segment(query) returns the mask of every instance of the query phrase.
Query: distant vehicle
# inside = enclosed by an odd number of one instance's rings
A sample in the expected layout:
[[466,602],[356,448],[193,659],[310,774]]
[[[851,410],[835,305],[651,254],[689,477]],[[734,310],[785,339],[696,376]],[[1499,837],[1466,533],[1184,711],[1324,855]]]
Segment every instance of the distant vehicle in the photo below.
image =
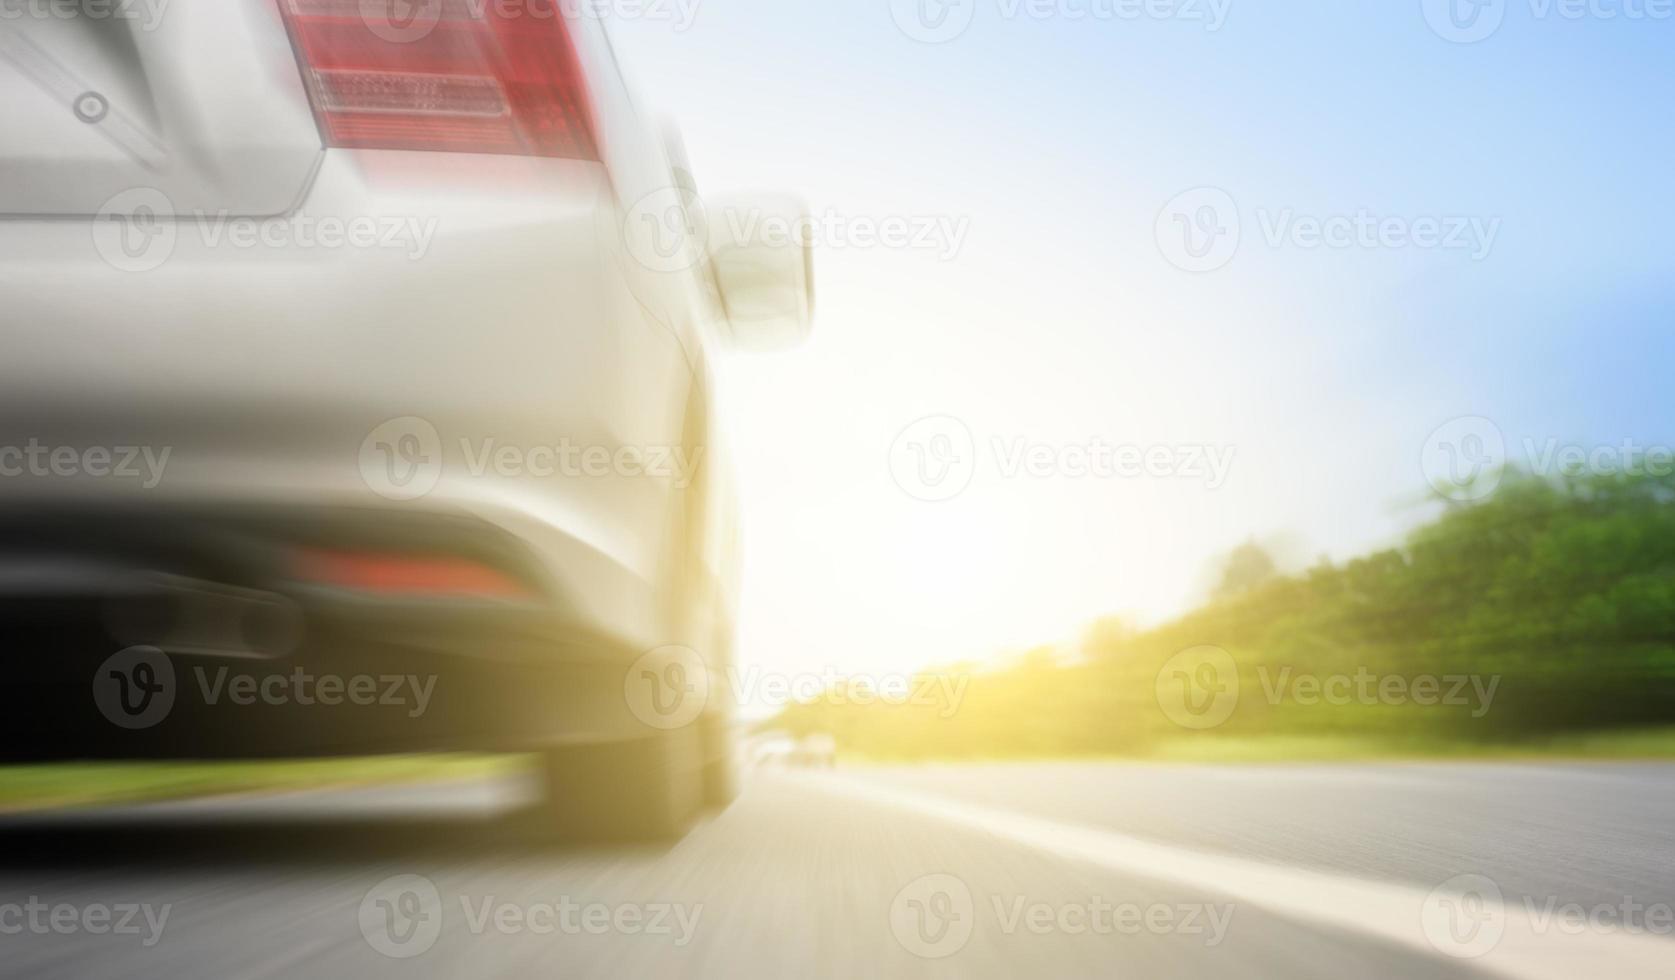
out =
[[773,767],[782,767],[788,765],[797,745],[795,738],[780,733],[768,733],[756,737],[748,743],[748,758],[752,768]]
[[736,576],[735,507],[715,424],[714,356],[723,349],[779,350],[803,339],[813,311],[809,252],[801,243],[755,238],[804,214],[776,197],[737,205],[778,221],[704,221],[680,147],[629,98],[600,19],[554,3],[408,5],[341,0],[175,0],[154,24],[77,14],[8,20],[0,34],[0,303],[9,325],[0,391],[0,621],[12,652],[5,759],[249,758],[459,750],[542,752],[553,828],[584,836],[679,834],[702,805],[732,796],[728,708],[700,682],[729,663]]
[[837,748],[835,739],[831,735],[815,734],[806,736],[799,740],[792,752],[790,760],[794,765],[805,768],[835,768]]

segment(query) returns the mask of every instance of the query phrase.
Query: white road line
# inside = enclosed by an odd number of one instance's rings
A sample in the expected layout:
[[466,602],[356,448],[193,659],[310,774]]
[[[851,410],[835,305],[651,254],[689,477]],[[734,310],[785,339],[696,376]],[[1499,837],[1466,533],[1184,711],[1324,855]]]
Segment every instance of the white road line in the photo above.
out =
[[1356,932],[1436,956],[1459,957],[1462,964],[1511,980],[1570,980],[1587,975],[1632,980],[1675,976],[1675,942],[1647,934],[1585,932],[1575,935],[1560,931],[1556,914],[1541,925],[1520,900],[1474,905],[1477,916],[1462,920],[1451,899],[1404,885],[1346,877],[1168,846],[1116,833],[1052,821],[844,777],[809,774],[797,782],[826,792],[894,808],[986,833],[1048,854],[1232,898],[1300,921]]

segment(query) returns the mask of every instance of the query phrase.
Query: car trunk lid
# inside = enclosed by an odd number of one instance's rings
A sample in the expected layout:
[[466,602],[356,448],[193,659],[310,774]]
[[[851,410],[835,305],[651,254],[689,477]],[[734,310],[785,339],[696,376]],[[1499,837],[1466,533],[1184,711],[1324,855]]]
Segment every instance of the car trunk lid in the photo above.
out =
[[299,198],[324,151],[276,4],[259,0],[127,0],[106,7],[38,4],[0,22],[0,146],[0,216],[82,216],[125,211],[120,202],[142,188],[148,201],[165,201],[176,215],[266,216],[287,212]]

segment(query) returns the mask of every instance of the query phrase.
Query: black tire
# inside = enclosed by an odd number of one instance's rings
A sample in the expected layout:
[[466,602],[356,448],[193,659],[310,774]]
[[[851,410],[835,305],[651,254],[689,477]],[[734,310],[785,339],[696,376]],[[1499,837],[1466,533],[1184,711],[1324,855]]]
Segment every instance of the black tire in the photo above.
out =
[[542,753],[543,828],[564,841],[644,841],[676,839],[687,833],[701,808],[706,785],[699,734],[691,727],[625,742],[551,747]]

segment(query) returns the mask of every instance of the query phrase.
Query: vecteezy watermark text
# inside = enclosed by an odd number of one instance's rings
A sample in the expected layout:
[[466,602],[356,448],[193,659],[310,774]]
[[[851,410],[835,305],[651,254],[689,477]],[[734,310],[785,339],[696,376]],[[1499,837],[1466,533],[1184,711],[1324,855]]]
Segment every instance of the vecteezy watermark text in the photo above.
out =
[[108,21],[117,20],[130,22],[145,32],[153,31],[160,25],[171,0],[0,0],[0,22],[28,20],[93,21]]
[[618,479],[663,481],[676,490],[690,489],[698,479],[707,453],[703,446],[581,444],[564,437],[549,443],[520,444],[493,437],[459,437],[453,456],[437,427],[424,418],[403,417],[380,424],[362,442],[359,455],[360,472],[369,489],[392,500],[413,500],[428,495],[440,484],[449,460],[457,458],[456,471],[474,479]]
[[155,946],[161,938],[172,908],[172,903],[157,905],[146,903],[92,903],[88,904],[50,903],[31,895],[26,901],[0,903],[0,935],[107,935],[140,938],[141,945],[147,948]]
[[132,446],[84,447],[45,444],[34,437],[22,446],[0,446],[0,478],[72,479],[77,478],[109,479],[138,481],[144,489],[155,489],[162,481],[173,447]]
[[1237,907],[1231,903],[1146,903],[1113,901],[1096,894],[1084,901],[1058,902],[1035,901],[1023,894],[991,894],[980,904],[965,881],[950,874],[931,874],[914,880],[898,891],[889,910],[890,931],[903,948],[924,959],[944,959],[964,950],[974,933],[980,913],[988,912],[993,930],[1007,936],[1135,936],[1143,934],[1186,936],[1211,949],[1224,943]]
[[435,675],[388,674],[347,676],[334,674],[318,675],[296,666],[290,672],[258,675],[234,672],[224,666],[212,671],[198,666],[193,672],[203,703],[212,706],[222,702],[242,706],[261,704],[272,706],[289,705],[334,707],[343,706],[398,706],[406,709],[407,717],[417,718],[425,713],[431,700],[437,679]]
[[[1470,44],[1485,40],[1501,30],[1510,9],[1515,6],[1514,0],[1419,0],[1425,21],[1440,38],[1458,44]],[[1526,0],[1525,5],[1531,20],[1538,23],[1556,19],[1572,22],[1592,21],[1666,22],[1675,17],[1675,0]]]
[[[1237,453],[1236,447],[1210,444],[1114,444],[1100,438],[1068,443],[1055,443],[1018,436],[992,436],[985,447],[1001,479],[1095,479],[1112,480],[1173,479],[1202,482],[1210,491],[1225,485]],[[945,502],[963,493],[974,480],[984,455],[974,434],[963,420],[950,416],[932,416],[910,425],[898,435],[889,452],[889,469],[898,487],[914,499],[929,502]]]
[[1513,463],[1536,477],[1628,476],[1664,478],[1675,474],[1675,446],[1648,444],[1632,438],[1606,443],[1567,442],[1553,437],[1525,437],[1519,445],[1521,459],[1512,456],[1505,433],[1494,421],[1477,415],[1453,419],[1433,431],[1422,450],[1421,469],[1429,486],[1441,497],[1460,502],[1485,500],[1496,492]]
[[1424,936],[1437,951],[1457,959],[1478,959],[1496,950],[1505,936],[1509,922],[1516,915],[1529,935],[1669,936],[1675,933],[1675,907],[1663,902],[1647,903],[1627,894],[1610,901],[1579,902],[1556,895],[1525,895],[1517,904],[1508,901],[1499,883],[1489,876],[1476,872],[1457,875],[1433,889],[1423,900],[1419,917]]
[[181,695],[195,692],[204,706],[230,705],[236,707],[296,705],[305,708],[395,708],[411,719],[424,715],[432,700],[437,680],[435,675],[391,674],[319,674],[297,665],[288,671],[253,673],[233,670],[230,666],[192,668],[193,687],[182,687],[173,660],[157,647],[135,646],[115,654],[98,667],[92,679],[93,701],[111,724],[130,730],[150,729],[168,718]]
[[892,16],[899,30],[913,40],[931,44],[947,43],[964,35],[975,24],[980,7],[993,6],[993,15],[1004,21],[1027,19],[1037,21],[1059,20],[1095,23],[1176,22],[1198,26],[1208,33],[1218,32],[1227,21],[1233,0],[890,0]]
[[[1363,665],[1350,672],[1312,672],[1260,663],[1255,669],[1262,697],[1272,707],[1290,703],[1299,707],[1396,706],[1410,705],[1423,708],[1464,709],[1473,720],[1484,718],[1491,710],[1502,679],[1499,675],[1451,674],[1409,674],[1381,673]],[[1248,686],[1243,683],[1237,662],[1225,648],[1207,645],[1185,649],[1167,660],[1157,674],[1155,688],[1157,703],[1167,718],[1184,729],[1199,730],[1215,729],[1230,720]]]
[[196,236],[204,249],[265,249],[295,251],[332,250],[393,251],[410,261],[420,261],[428,254],[438,227],[438,218],[396,214],[332,215],[301,211],[277,217],[258,218],[237,215],[227,210],[178,212],[170,198],[157,188],[139,187],[121,192],[105,202],[93,219],[92,236],[96,251],[112,267],[122,272],[143,273],[161,269],[173,256],[183,235]]
[[[505,903],[492,895],[463,895],[456,896],[462,921],[472,935],[600,936],[611,935],[649,937],[681,949],[690,944],[698,933],[704,905],[667,902],[617,903],[579,900],[569,895],[556,896],[550,901]],[[446,907],[439,890],[432,880],[418,875],[398,875],[382,881],[367,892],[358,908],[358,920],[364,938],[373,949],[390,958],[410,959],[427,953],[441,936]]]
[[614,20],[670,23],[677,32],[688,30],[695,23],[703,0],[360,0],[360,15],[364,26],[380,40],[393,43],[415,43],[427,38],[442,24],[468,20],[476,23],[591,19],[599,21]]
[[829,668],[799,672],[774,672],[757,665],[746,667],[730,665],[715,678],[700,653],[687,646],[667,645],[647,652],[630,665],[624,676],[624,699],[635,716],[650,727],[670,731],[696,722],[716,697],[731,696],[734,704],[776,708],[796,704],[909,706],[934,710],[940,718],[950,718],[960,710],[971,679],[965,674],[866,674]]
[[[1263,243],[1269,248],[1308,251],[1416,251],[1465,253],[1473,262],[1488,259],[1502,231],[1501,218],[1458,214],[1390,214],[1362,208],[1347,212],[1306,212],[1294,207],[1256,207],[1252,213]],[[1159,211],[1153,233],[1162,256],[1176,268],[1195,273],[1213,272],[1229,264],[1239,252],[1248,223],[1233,196],[1219,187],[1199,187],[1178,194]]]
[[971,230],[971,217],[929,213],[899,214],[852,213],[829,207],[817,213],[798,214],[704,200],[687,188],[670,187],[643,196],[622,217],[621,235],[628,253],[647,270],[664,274],[690,270],[708,259],[713,240],[719,234],[724,240],[774,248],[794,246],[812,250],[889,250],[927,253],[940,261],[951,261],[962,252]]

